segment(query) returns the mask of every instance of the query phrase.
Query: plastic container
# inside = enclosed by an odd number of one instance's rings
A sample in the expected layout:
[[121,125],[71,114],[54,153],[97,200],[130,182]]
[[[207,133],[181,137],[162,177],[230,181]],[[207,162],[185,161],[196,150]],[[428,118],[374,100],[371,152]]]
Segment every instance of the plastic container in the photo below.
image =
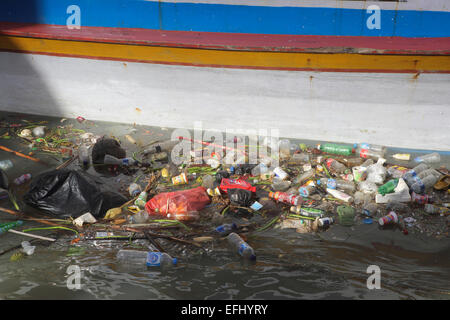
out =
[[251,171],[251,175],[254,176],[260,176],[260,175],[265,173],[268,172],[268,168],[266,164],[262,163],[259,163],[258,165],[254,167]]
[[330,158],[331,159],[327,159],[325,162],[326,167],[332,171],[338,173],[345,173],[343,172],[347,169],[345,165],[341,163],[334,159]]
[[137,199],[135,200],[134,204],[137,206],[142,209],[144,208],[147,201],[148,193],[144,191],[142,191],[139,195]]
[[149,148],[143,151],[144,156],[145,155],[163,152],[170,152],[176,145],[180,143],[180,141],[179,140],[171,141],[173,140],[169,140],[158,144],[156,144]]
[[298,191],[299,191],[300,196],[304,197],[308,197],[315,192],[316,188],[316,187],[315,183],[311,180],[307,182],[307,183],[300,187]]
[[355,183],[356,182],[360,182],[366,179],[367,175],[367,167],[360,166],[356,166],[352,168],[352,170]]
[[153,251],[145,251],[135,250],[121,249],[117,254],[117,259],[128,264],[135,264],[146,265],[151,267],[156,266],[171,266],[177,264],[177,259],[172,257],[166,253],[157,252]]
[[355,153],[355,148],[351,147],[353,146],[348,146],[330,143],[327,143],[323,144],[319,144],[317,145],[317,149],[323,152],[328,153],[340,155],[350,155]]
[[334,179],[325,178],[321,178],[321,179],[317,181],[318,185],[322,185],[327,187],[328,188],[333,189],[337,189],[342,190],[348,193],[353,193],[355,190],[355,185],[353,182],[344,180]]
[[228,235],[227,238],[228,243],[232,246],[234,250],[236,250],[238,254],[247,259],[254,260],[256,260],[256,255],[252,247],[245,242],[239,235],[233,232]]
[[185,173],[183,173],[177,176],[173,177],[172,178],[172,184],[175,185],[186,184],[188,183],[188,179]]
[[394,211],[390,211],[388,215],[385,216],[380,218],[379,221],[379,225],[382,226],[389,224],[393,224],[398,222],[398,218],[396,213]]
[[14,180],[14,184],[19,185],[23,184],[28,181],[31,180],[32,176],[31,174],[24,174]]
[[436,152],[432,153],[420,156],[415,158],[415,162],[434,163],[439,163],[441,160],[440,154]]
[[5,170],[5,171],[13,167],[13,165],[12,161],[8,160],[1,160],[0,163],[0,169]]

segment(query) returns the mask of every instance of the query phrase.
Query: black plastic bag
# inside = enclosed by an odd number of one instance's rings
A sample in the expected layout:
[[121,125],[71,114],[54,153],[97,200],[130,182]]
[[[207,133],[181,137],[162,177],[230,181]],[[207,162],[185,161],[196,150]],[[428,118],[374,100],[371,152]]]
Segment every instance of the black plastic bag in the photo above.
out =
[[57,216],[75,218],[85,213],[90,212],[95,218],[103,218],[106,213],[109,209],[120,206],[128,200],[121,194],[109,189],[108,186],[97,178],[82,171],[70,170],[54,170],[42,174],[33,179],[29,191],[23,198],[26,204],[38,209],[43,210]]
[[119,159],[126,158],[126,152],[115,139],[107,138],[103,137],[103,138],[97,141],[93,147],[92,152],[92,162],[95,164],[103,164],[104,158],[106,154],[113,156]]
[[7,190],[9,189],[9,180],[7,175],[1,168],[0,171],[0,188]]
[[254,202],[252,199],[252,192],[248,190],[236,188],[232,189],[228,189],[228,196],[230,200],[231,204],[243,207],[248,207]]

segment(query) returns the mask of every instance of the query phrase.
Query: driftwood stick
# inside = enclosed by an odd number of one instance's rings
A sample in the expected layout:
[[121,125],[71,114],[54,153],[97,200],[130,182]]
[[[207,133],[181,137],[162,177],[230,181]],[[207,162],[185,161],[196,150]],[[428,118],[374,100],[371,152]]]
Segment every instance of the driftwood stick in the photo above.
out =
[[14,233],[20,235],[28,237],[35,238],[43,240],[52,241],[56,241],[56,239],[40,236],[17,231],[12,229],[9,229],[8,232]]

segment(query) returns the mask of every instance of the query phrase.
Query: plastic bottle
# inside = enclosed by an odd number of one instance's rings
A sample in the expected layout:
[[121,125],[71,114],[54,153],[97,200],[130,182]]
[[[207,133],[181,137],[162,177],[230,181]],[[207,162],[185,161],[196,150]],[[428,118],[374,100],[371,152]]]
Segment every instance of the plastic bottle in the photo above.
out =
[[424,171],[423,171],[417,175],[420,179],[422,179],[431,174],[432,175],[436,176],[439,179],[441,176],[441,174],[434,169],[431,168]]
[[342,190],[346,192],[353,193],[355,190],[355,185],[353,182],[344,180],[334,179],[325,178],[321,178],[321,179],[317,181],[317,183],[331,189],[337,189]]
[[23,221],[22,220],[18,220],[13,222],[7,223],[5,223],[0,225],[0,234],[2,234],[8,231],[8,230],[17,226],[19,226],[23,225]]
[[164,252],[149,251],[147,255],[146,261],[146,265],[149,267],[168,267],[173,266],[177,264],[177,258],[173,258],[168,254]]
[[128,223],[131,224],[142,224],[146,223],[149,219],[150,218],[148,214],[147,214],[145,210],[142,210],[132,215],[129,215],[127,218]]
[[425,204],[424,208],[425,212],[426,212],[430,214],[444,214],[448,212],[449,210],[448,208],[444,207],[439,207],[432,204]]
[[180,143],[180,141],[178,140],[172,141],[174,140],[170,140],[157,144],[156,144],[149,148],[143,151],[143,154],[146,155],[150,154],[164,152],[162,151],[168,152],[172,150],[176,145]]
[[353,147],[349,146],[341,145],[330,143],[327,143],[323,144],[319,144],[317,145],[317,149],[322,151],[322,152],[340,155],[350,155],[355,153],[355,149]]
[[222,234],[230,232],[237,229],[237,225],[235,223],[231,223],[229,224],[225,224],[221,225],[216,228],[215,227],[215,231]]
[[433,186],[438,181],[438,177],[430,173],[422,179],[418,178],[416,182],[410,187],[410,190],[414,191],[415,193],[420,194],[424,193],[426,189]]
[[359,166],[367,168],[372,165],[374,164],[374,160],[372,159],[368,159],[366,160]]
[[256,260],[256,256],[254,251],[252,247],[247,244],[239,235],[233,232],[234,233],[230,233],[227,237],[228,243],[233,246],[234,249],[243,257],[247,259],[254,260]]
[[280,179],[274,178],[271,186],[272,190],[277,191],[284,191],[288,189],[291,185],[291,182],[289,181],[285,181]]
[[14,180],[14,184],[19,185],[20,185],[30,180],[31,180],[31,174],[24,174]]
[[271,198],[275,200],[276,201],[292,205],[297,205],[301,204],[303,200],[301,196],[298,196],[294,194],[290,194],[282,192],[269,192],[269,198]]
[[303,197],[308,197],[315,192],[316,187],[315,183],[311,180],[306,183],[299,188],[299,194]]
[[310,179],[314,177],[315,173],[316,172],[312,169],[310,170],[305,172],[299,176],[297,177],[293,180],[293,184],[298,185],[296,184],[301,184]]
[[410,154],[396,154],[392,155],[392,157],[398,160],[400,160],[409,161],[410,159]]
[[362,158],[367,159],[369,159],[367,158],[378,160],[376,159],[382,158],[384,157],[384,153],[380,151],[376,151],[367,149],[357,149],[356,153]]
[[121,165],[128,166],[138,164],[136,163],[138,162],[131,158],[127,158],[119,159],[115,157],[108,154],[106,154],[104,158],[104,164],[115,165]]
[[425,204],[434,202],[434,198],[432,196],[426,195],[421,195],[414,192],[412,192],[411,195],[411,200],[419,204]]
[[365,142],[363,143],[355,144],[354,147],[356,149],[361,149],[370,150],[375,152],[386,153],[386,149],[387,149],[385,146],[373,144],[365,143]]
[[302,215],[302,216],[311,217],[318,218],[316,217],[322,218],[324,215],[324,211],[320,209],[314,208],[310,208],[298,206],[294,206],[290,208],[290,210],[291,212]]
[[84,144],[80,146],[78,152],[78,156],[80,164],[84,167],[86,167],[89,165],[90,161],[89,155],[89,151],[86,145],[84,145]]
[[418,174],[428,169],[429,168],[427,164],[423,163],[422,163],[405,173],[402,178],[403,178],[408,186],[411,186],[416,181],[417,177]]
[[347,167],[351,168],[362,165],[363,159],[358,157],[359,158],[348,158],[344,159],[344,161]]
[[136,183],[132,183],[129,187],[129,193],[133,198],[139,195],[142,191],[141,186]]
[[5,170],[5,171],[13,167],[13,165],[12,161],[8,160],[1,160],[0,163],[0,169]]
[[135,200],[134,204],[139,207],[142,208],[144,208],[147,201],[148,192],[142,191],[139,195],[137,199]]
[[382,226],[386,225],[387,224],[397,223],[398,222],[398,218],[396,213],[394,211],[390,211],[389,214],[379,219],[379,225]]
[[341,163],[334,159],[330,158],[325,161],[325,163],[327,168],[334,172],[338,173],[342,173],[347,169],[345,165]]
[[318,221],[318,225],[321,227],[325,227],[329,226],[334,223],[334,219],[331,217],[327,217],[323,218],[319,218]]
[[392,179],[378,188],[378,193],[379,193],[383,195],[390,193],[393,193],[398,184],[399,180],[400,179]]
[[415,162],[433,163],[437,163],[441,161],[441,158],[439,153],[435,152],[433,153],[432,153],[420,156],[415,158]]

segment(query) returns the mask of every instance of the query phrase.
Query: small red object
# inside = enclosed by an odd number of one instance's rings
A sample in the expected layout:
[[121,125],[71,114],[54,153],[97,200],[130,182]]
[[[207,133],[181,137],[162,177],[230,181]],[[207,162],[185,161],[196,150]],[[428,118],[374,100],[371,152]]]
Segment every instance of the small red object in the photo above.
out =
[[408,231],[405,227],[405,229],[403,229],[403,233],[404,235],[408,235]]
[[80,116],[76,118],[79,123],[81,123],[85,121],[86,119]]
[[230,189],[240,189],[249,190],[252,192],[256,192],[256,187],[254,187],[249,183],[246,181],[242,179],[233,179],[223,178],[219,187],[220,190],[225,192],[226,194],[229,188]]

